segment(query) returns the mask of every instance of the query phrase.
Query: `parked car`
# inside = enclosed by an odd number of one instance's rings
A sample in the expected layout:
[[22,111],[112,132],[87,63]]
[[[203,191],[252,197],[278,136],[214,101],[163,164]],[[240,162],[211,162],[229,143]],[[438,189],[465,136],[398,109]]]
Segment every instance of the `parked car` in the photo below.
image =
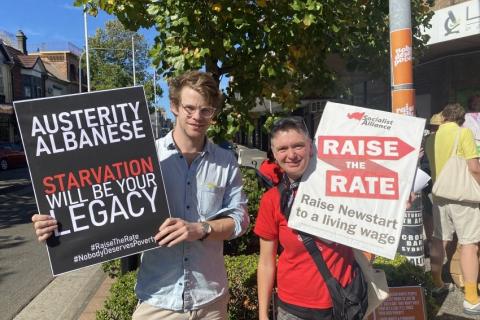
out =
[[6,170],[12,168],[25,166],[27,162],[23,148],[20,144],[17,144],[5,142],[0,142],[0,170]]

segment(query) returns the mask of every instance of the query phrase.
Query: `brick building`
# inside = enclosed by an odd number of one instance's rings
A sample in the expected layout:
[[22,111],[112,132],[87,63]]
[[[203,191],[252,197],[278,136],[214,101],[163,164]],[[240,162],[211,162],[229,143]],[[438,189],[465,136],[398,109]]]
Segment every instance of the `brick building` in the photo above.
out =
[[[20,29],[15,36],[16,43],[13,36],[7,32],[0,32],[0,141],[19,142],[20,137],[13,109],[13,101],[75,93],[79,92],[79,86],[78,75],[80,50],[70,44],[68,50],[58,51],[40,51],[33,53],[27,52],[27,37]],[[82,87],[86,87],[83,80]]]
[[0,141],[11,141],[10,137],[14,137],[14,131],[13,112],[12,103],[13,99],[11,70],[12,70],[14,63],[12,57],[8,53],[6,46],[0,40]]
[[[66,94],[76,93],[80,91],[79,84],[79,60],[80,54],[79,49],[72,49],[73,50],[45,51],[30,53],[31,56],[38,56],[44,63],[49,74],[46,85],[46,96],[54,96]],[[82,91],[86,91],[86,87],[85,85],[86,79],[82,79]],[[69,46],[73,46],[70,43]]]

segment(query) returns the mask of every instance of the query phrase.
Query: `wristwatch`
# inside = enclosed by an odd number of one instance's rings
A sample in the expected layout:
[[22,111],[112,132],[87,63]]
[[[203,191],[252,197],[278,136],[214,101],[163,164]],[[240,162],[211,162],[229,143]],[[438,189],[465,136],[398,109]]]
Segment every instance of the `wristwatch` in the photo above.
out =
[[201,222],[202,228],[204,234],[203,235],[199,240],[202,241],[206,239],[210,234],[212,232],[212,228],[210,224],[206,222]]

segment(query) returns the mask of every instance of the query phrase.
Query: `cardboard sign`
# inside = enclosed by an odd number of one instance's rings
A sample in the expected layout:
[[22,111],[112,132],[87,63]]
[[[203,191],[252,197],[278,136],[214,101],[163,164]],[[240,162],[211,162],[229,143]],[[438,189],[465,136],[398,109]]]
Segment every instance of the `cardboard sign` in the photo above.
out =
[[128,88],[14,102],[15,109],[29,166],[39,213],[52,215],[59,222],[59,229],[46,241],[53,275],[62,273],[157,247],[153,238],[162,222],[169,216],[169,212],[143,88]]
[[408,286],[404,287],[389,287],[389,296],[368,318],[368,320],[399,320],[403,319],[420,320],[426,320],[425,303],[423,288],[419,286]]
[[289,222],[289,227],[388,258],[393,258],[398,245],[407,199],[412,188],[425,123],[425,119],[417,118],[386,112],[329,102],[326,106],[315,137],[315,153],[303,177],[293,204]]

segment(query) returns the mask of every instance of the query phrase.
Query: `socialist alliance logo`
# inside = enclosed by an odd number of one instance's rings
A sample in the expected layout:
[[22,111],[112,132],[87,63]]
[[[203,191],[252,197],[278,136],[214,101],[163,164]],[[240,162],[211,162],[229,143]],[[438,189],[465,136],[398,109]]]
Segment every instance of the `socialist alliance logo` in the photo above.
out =
[[368,126],[378,128],[382,128],[388,130],[390,130],[393,124],[393,120],[388,119],[386,118],[371,116],[368,115],[364,112],[353,112],[347,114],[347,118],[353,120],[361,121],[360,125]]

